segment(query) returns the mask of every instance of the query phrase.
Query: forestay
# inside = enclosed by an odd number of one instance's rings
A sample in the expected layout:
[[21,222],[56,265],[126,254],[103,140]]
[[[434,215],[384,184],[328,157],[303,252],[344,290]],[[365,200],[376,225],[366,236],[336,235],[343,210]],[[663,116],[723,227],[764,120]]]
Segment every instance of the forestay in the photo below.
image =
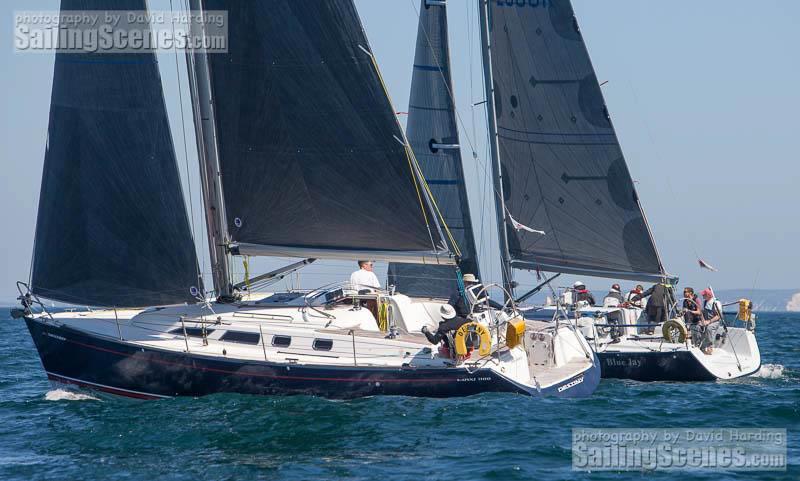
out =
[[[442,5],[427,5],[427,0],[421,0],[421,5],[408,115],[407,133],[410,144],[454,239],[461,251],[461,270],[479,275],[475,244],[464,178],[452,89],[446,7]],[[457,286],[456,271],[453,266],[390,264],[388,272],[390,284],[395,285],[400,293],[415,296],[448,297]]]
[[[659,279],[664,272],[616,135],[570,2],[566,0],[543,0],[534,2],[489,2],[490,33],[495,102],[510,254],[513,267],[634,279]],[[544,235],[529,230],[545,231]],[[515,227],[508,216],[518,223]]]
[[318,1],[278,0],[255,2],[204,1],[205,10],[227,10],[229,14],[229,53],[209,55],[226,211],[234,253],[244,254],[328,258],[348,258],[365,257],[406,262],[450,262],[427,195],[407,155],[404,137],[389,101],[352,0]]
[[[138,53],[60,53],[56,55],[47,143],[37,223],[32,275],[32,292],[47,298],[80,305],[133,307],[170,304],[193,300],[190,292],[192,285],[200,289],[196,256],[184,204],[156,58],[152,50]],[[146,10],[146,0],[61,0],[61,11],[113,8],[129,10]]]

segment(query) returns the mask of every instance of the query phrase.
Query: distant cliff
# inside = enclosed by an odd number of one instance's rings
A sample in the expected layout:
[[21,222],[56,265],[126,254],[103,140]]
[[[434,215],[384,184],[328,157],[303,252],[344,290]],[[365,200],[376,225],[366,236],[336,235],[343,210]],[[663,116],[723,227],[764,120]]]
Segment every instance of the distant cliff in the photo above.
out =
[[731,289],[727,290],[717,290],[715,294],[724,302],[732,302],[741,298],[747,298],[753,301],[755,306],[755,310],[763,312],[774,311],[785,311],[800,312],[800,289],[780,289],[774,290],[758,289],[754,290],[750,289]]

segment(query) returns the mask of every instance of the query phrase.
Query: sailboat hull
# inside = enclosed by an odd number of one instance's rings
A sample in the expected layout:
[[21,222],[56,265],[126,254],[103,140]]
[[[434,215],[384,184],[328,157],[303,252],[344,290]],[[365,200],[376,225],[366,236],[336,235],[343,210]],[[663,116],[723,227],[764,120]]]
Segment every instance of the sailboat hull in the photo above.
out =
[[693,354],[687,351],[670,353],[662,352],[629,352],[625,353],[615,352],[606,352],[598,354],[601,364],[603,378],[609,378],[628,379],[647,382],[656,381],[675,381],[679,382],[712,381],[718,379],[715,375],[708,371],[696,358]]
[[505,392],[536,396],[583,397],[590,395],[598,385],[600,377],[599,362],[572,377],[546,389],[538,390],[517,383],[490,369],[482,369],[472,372],[458,368],[393,368],[290,365],[213,357],[148,348],[104,337],[89,335],[73,328],[46,323],[36,319],[25,318],[48,378],[52,381],[127,397],[149,399],[178,396],[201,396],[219,393],[235,393],[259,395],[310,395],[339,399],[379,395],[397,395],[427,397],[449,397],[468,396],[486,392]]
[[742,366],[743,370],[739,370],[735,365],[728,366],[725,373],[714,373],[708,364],[700,360],[694,351],[677,351],[675,352],[603,352],[598,354],[602,365],[602,378],[611,378],[628,379],[647,382],[660,381],[693,382],[737,378],[752,375],[760,369],[760,362],[746,366]]

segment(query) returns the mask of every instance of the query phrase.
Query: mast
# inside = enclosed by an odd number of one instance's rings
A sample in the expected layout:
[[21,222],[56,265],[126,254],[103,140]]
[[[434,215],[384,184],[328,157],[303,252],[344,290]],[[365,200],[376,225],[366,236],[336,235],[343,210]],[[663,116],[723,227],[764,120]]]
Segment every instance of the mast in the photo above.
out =
[[492,67],[492,58],[489,19],[489,0],[478,0],[481,28],[482,53],[488,124],[490,135],[490,146],[492,161],[493,182],[498,231],[498,237],[500,246],[503,284],[506,290],[513,296],[514,281],[509,249],[508,238],[506,227],[506,216],[505,199],[503,191],[502,170],[500,158],[494,91],[494,83]]
[[[201,183],[214,288],[219,299],[227,299],[232,297],[233,291],[230,274],[227,246],[229,240],[224,205],[216,130],[213,98],[207,54],[189,49],[187,53],[187,69],[190,83]],[[191,33],[192,38],[205,37],[204,23],[191,21]],[[189,0],[190,12],[203,13],[202,0]]]

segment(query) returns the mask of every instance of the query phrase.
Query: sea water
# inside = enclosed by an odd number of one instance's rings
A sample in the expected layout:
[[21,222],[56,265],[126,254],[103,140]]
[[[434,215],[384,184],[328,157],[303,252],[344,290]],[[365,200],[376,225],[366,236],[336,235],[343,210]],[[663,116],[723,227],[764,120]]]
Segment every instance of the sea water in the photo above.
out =
[[[800,479],[800,314],[761,314],[757,332],[764,366],[757,376],[731,381],[705,383],[642,383],[620,380],[604,380],[592,398],[577,400],[534,399],[515,395],[490,394],[458,399],[421,399],[401,397],[378,397],[342,402],[309,397],[266,397],[229,395],[136,402],[50,386],[23,321],[10,319],[8,309],[0,310],[0,480],[118,479],[122,480],[273,479],[315,480],[320,479],[385,480],[646,479]],[[686,473],[666,472],[582,473],[572,471],[571,430],[575,428],[747,428],[764,427],[788,429],[788,471],[766,473],[701,471]]]

